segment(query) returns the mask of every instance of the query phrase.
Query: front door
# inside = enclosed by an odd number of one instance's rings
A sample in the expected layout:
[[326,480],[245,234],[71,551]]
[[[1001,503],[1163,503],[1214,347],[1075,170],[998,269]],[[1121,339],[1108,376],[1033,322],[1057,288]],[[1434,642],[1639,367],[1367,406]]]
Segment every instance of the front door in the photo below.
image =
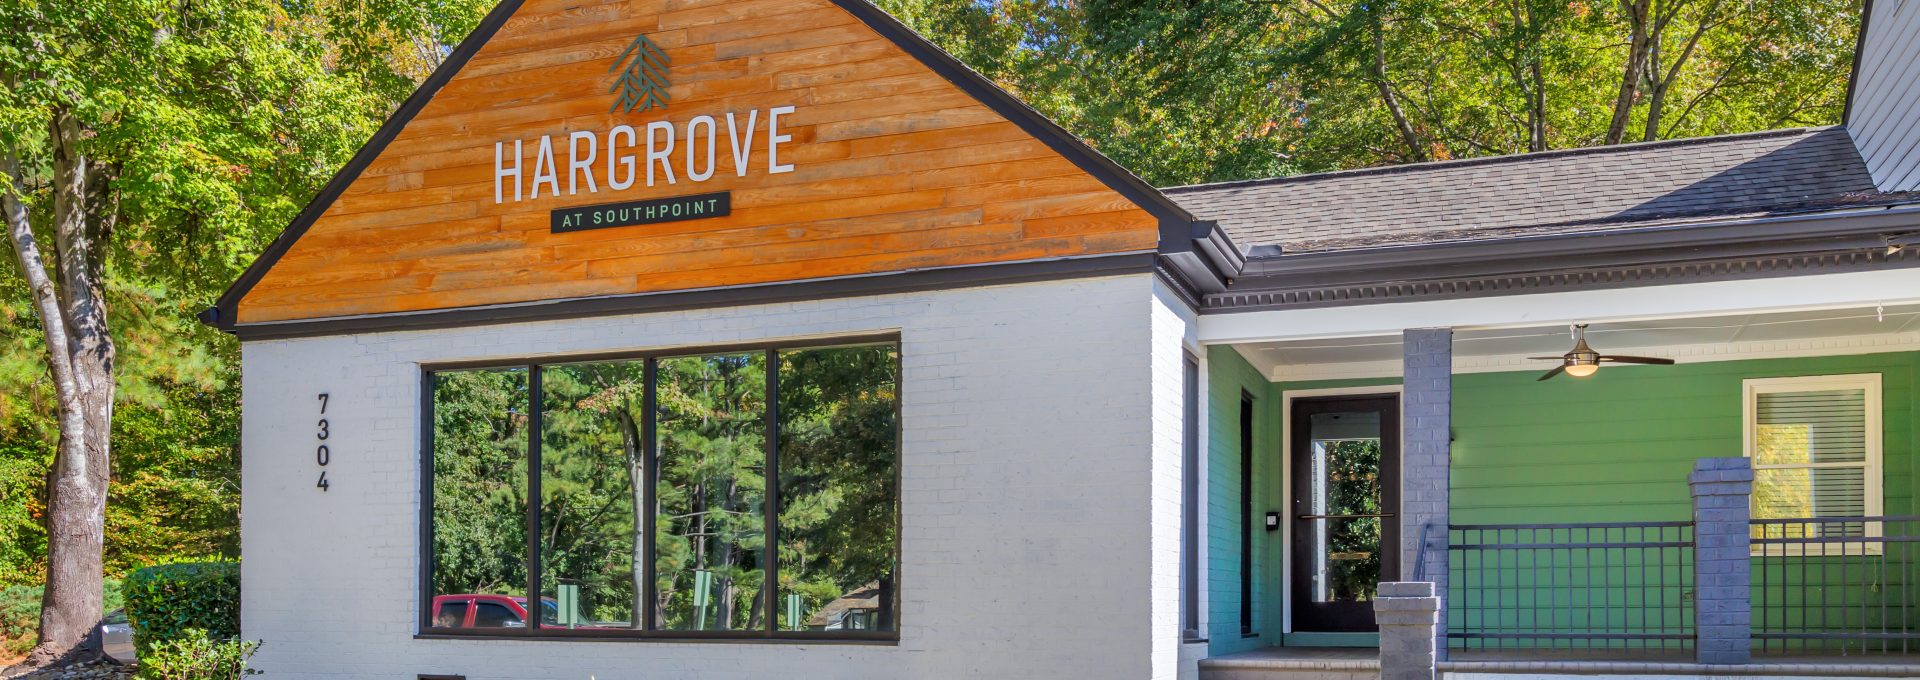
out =
[[1399,452],[1398,397],[1391,395],[1302,399],[1292,401],[1290,423],[1292,556],[1291,571],[1292,629],[1297,632],[1377,632],[1371,603],[1379,582],[1396,580],[1398,570]]

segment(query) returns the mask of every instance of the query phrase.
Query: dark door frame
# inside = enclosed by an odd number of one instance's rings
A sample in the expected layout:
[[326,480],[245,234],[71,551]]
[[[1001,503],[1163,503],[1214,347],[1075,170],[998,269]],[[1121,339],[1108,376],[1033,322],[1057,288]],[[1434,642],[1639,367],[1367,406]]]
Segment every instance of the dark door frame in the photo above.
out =
[[[1398,384],[1345,388],[1289,390],[1282,393],[1282,419],[1285,429],[1283,440],[1283,492],[1281,504],[1283,535],[1282,588],[1286,601],[1283,607],[1286,633],[1330,633],[1341,634],[1370,633],[1374,630],[1301,630],[1295,616],[1297,604],[1306,596],[1303,580],[1297,579],[1300,550],[1297,544],[1302,538],[1296,530],[1294,503],[1299,480],[1295,478],[1295,456],[1304,442],[1304,433],[1294,426],[1297,405],[1382,400],[1390,400],[1391,404],[1382,423],[1382,438],[1391,442],[1395,460],[1393,464],[1381,470],[1383,510],[1398,515],[1402,514],[1401,503],[1403,460],[1401,428],[1402,390]],[[1382,581],[1395,579],[1399,570],[1399,526],[1395,521],[1392,533],[1383,532],[1381,549]]]

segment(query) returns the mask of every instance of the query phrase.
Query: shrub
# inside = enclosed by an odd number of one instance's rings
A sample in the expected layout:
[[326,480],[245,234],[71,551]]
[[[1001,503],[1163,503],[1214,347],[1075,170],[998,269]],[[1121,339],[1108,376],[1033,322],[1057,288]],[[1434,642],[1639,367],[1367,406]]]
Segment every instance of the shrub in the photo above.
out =
[[134,632],[136,650],[144,665],[150,649],[163,642],[187,639],[191,630],[199,630],[202,637],[210,636],[217,641],[235,638],[239,632],[240,574],[239,563],[222,561],[157,565],[136,570],[124,583],[125,610]]
[[231,639],[216,639],[209,637],[208,632],[197,628],[189,628],[173,639],[155,642],[140,654],[137,678],[144,680],[236,680],[242,676],[260,674],[259,670],[247,669],[247,661],[259,647],[260,642]]
[[[30,650],[37,638],[40,611],[44,590],[43,586],[27,586],[17,585],[0,588],[0,658],[19,656]],[[122,607],[122,582],[117,579],[105,579],[103,593],[103,614]]]

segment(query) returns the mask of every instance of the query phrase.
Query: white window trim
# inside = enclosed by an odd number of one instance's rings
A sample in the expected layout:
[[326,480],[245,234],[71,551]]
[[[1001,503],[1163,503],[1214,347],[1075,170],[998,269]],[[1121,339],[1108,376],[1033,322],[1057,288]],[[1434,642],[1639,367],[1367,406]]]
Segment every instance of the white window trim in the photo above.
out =
[[[1847,468],[1864,467],[1865,516],[1883,516],[1884,495],[1882,375],[1878,373],[1847,374],[1747,379],[1743,381],[1742,417],[1743,455],[1751,460],[1754,455],[1758,395],[1762,393],[1854,389],[1864,389],[1865,429],[1865,458],[1863,463],[1816,463],[1792,465],[1753,465],[1753,469]],[[1758,544],[1751,546],[1751,554],[1757,556],[1815,556],[1844,554],[1848,545],[1826,543],[1800,546],[1781,544]],[[1867,522],[1864,530],[1868,539],[1882,537],[1882,522]],[[1880,555],[1884,545],[1876,540],[1862,543],[1867,555]]]

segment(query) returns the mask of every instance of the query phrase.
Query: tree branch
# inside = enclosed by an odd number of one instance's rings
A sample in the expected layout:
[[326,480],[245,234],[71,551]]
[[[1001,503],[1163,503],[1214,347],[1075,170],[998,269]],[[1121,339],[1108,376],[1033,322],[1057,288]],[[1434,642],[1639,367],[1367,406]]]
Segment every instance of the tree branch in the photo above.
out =
[[3,204],[8,232],[19,270],[29,287],[45,335],[49,366],[54,379],[56,398],[61,404],[77,404],[79,392],[69,351],[71,343],[55,286],[47,270],[29,219],[29,211],[17,187],[21,175],[19,157],[10,150],[4,155],[0,155],[0,175],[6,175],[8,184],[0,189],[0,204]]
[[1372,78],[1395,125],[1404,142],[1408,146],[1411,159],[1415,161],[1427,160],[1428,156],[1415,129],[1411,125],[1400,105],[1391,84],[1387,78],[1384,41],[1384,31],[1380,19],[1376,16],[1372,29],[1373,51]]

